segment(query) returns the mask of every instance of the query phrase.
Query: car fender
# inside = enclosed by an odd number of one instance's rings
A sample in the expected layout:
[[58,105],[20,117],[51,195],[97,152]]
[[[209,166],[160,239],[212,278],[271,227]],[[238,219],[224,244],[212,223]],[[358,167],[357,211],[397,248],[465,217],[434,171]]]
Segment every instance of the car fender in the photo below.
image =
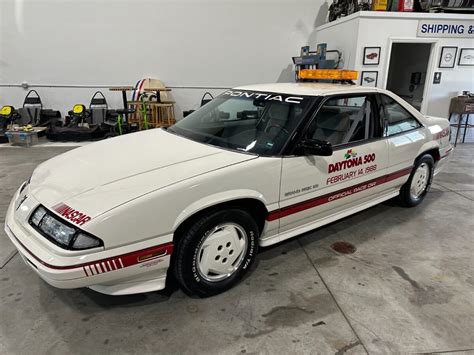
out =
[[233,190],[225,191],[206,196],[192,203],[185,208],[178,216],[173,226],[174,232],[178,227],[178,226],[190,217],[195,214],[203,210],[213,206],[235,200],[244,199],[252,199],[257,200],[263,203],[268,209],[268,205],[263,195],[263,194],[257,191],[246,189],[237,189]]
[[102,239],[107,247],[111,248],[150,239],[167,236],[163,242],[169,242],[174,231],[185,219],[197,212],[216,204],[244,198],[254,198],[265,204],[269,210],[278,208],[278,197],[280,181],[281,159],[260,158],[246,161],[245,163],[235,164],[223,169],[212,171],[168,186],[144,195],[120,205],[93,219],[87,224],[88,232]]
[[[426,141],[420,148],[418,152],[417,151],[416,159],[422,155],[426,152],[430,151],[434,149],[438,150],[439,151],[440,146],[438,141],[436,140],[429,140],[431,141]],[[436,157],[435,160],[436,162]]]

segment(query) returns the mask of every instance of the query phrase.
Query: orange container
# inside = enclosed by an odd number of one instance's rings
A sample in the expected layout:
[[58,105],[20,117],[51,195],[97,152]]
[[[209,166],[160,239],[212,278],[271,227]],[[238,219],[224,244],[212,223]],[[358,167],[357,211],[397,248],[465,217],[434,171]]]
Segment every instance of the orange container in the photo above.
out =
[[[386,11],[387,9],[387,0],[374,0],[372,3],[372,11]],[[404,0],[400,0],[402,1]]]

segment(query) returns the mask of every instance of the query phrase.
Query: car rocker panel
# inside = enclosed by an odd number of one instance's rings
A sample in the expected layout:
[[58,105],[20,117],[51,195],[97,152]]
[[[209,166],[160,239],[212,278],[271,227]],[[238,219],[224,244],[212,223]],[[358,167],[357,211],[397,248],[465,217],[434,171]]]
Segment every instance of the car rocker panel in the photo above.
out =
[[[206,218],[220,209],[212,206],[225,206],[231,209],[244,203],[257,205],[265,209],[258,243],[262,246],[270,245],[331,222],[398,195],[417,165],[416,159],[426,152],[432,152],[435,175],[444,166],[452,151],[449,141],[449,122],[445,119],[424,116],[392,93],[379,89],[326,84],[270,84],[239,88],[224,93],[222,100],[252,100],[258,109],[249,113],[243,109],[239,116],[247,115],[251,125],[257,112],[268,109],[268,102],[277,101],[306,113],[301,120],[312,116],[298,104],[314,99],[349,94],[382,94],[393,99],[420,123],[419,127],[389,136],[334,147],[332,155],[327,156],[288,154],[252,154],[252,142],[246,149],[221,147],[197,141],[166,130],[151,130],[119,137],[81,147],[56,157],[38,166],[30,179],[15,193],[6,216],[5,230],[27,264],[47,282],[56,287],[65,288],[89,287],[99,292],[115,295],[153,291],[164,288],[173,253],[183,246],[175,239],[177,230],[200,217],[205,224]],[[62,244],[53,238],[64,238],[45,224],[44,215],[50,224],[75,235]],[[264,134],[266,140],[281,123],[268,123]],[[94,247],[75,248],[80,234]],[[116,149],[120,146],[131,147],[117,156]],[[247,246],[250,236],[233,236],[240,239]],[[228,224],[224,224],[221,234],[230,235]],[[262,149],[273,150],[273,142],[267,142]],[[248,131],[241,131],[240,136],[248,135]],[[39,207],[45,210],[37,217]],[[278,134],[271,139],[278,141]]]

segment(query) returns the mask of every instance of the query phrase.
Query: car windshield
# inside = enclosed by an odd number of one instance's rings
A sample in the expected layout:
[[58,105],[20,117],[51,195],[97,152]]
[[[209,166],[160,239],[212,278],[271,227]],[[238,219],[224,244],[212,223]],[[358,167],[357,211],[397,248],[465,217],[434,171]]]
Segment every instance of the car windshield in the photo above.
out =
[[279,154],[290,137],[302,119],[312,97],[286,95],[275,93],[233,90],[228,90],[185,118],[179,121],[168,130],[172,132],[195,141],[224,148],[266,156],[273,156]]

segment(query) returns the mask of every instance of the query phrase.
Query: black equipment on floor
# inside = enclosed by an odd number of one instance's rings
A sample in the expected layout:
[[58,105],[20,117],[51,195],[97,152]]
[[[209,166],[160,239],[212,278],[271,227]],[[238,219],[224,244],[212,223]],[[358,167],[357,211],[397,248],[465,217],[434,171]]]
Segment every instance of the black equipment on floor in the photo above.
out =
[[123,135],[123,134],[137,132],[139,129],[138,123],[131,123],[126,120],[127,115],[130,115],[136,112],[134,109],[116,109],[114,110],[109,110],[106,121],[104,121],[103,125],[108,126],[110,131],[110,136],[114,136]]
[[0,110],[0,143],[4,143],[8,142],[8,139],[5,133],[11,125],[12,125],[18,122],[21,118],[21,116],[18,111],[12,106],[10,106],[6,105],[8,106],[3,106]]
[[40,96],[36,90],[30,90],[27,94],[24,100],[23,107],[17,111],[20,113],[21,119],[18,123],[23,126],[27,125],[49,127],[54,126],[59,124],[61,116],[61,114],[59,111],[50,109],[44,109]]
[[109,132],[101,130],[101,124],[92,124],[91,117],[91,111],[81,104],[77,104],[68,112],[68,116],[66,116],[64,127],[54,127],[46,133],[46,137],[50,140],[55,141],[81,141],[102,139]]
[[103,125],[108,111],[108,106],[104,95],[99,91],[93,95],[88,109],[84,104],[78,104],[74,105],[73,109],[68,112],[68,116],[65,117],[65,122],[63,127],[53,127],[50,131],[46,133],[47,138],[54,141],[78,141],[97,140],[105,138],[110,132],[110,128]]
[[[123,121],[125,110],[117,110],[109,109],[107,101],[102,92],[98,91],[92,96],[88,109],[82,104],[74,105],[73,110],[69,111],[63,127],[54,127],[46,134],[47,138],[54,141],[77,141],[98,140],[115,136],[135,131],[127,123]],[[127,113],[133,113],[133,110],[127,110]]]

